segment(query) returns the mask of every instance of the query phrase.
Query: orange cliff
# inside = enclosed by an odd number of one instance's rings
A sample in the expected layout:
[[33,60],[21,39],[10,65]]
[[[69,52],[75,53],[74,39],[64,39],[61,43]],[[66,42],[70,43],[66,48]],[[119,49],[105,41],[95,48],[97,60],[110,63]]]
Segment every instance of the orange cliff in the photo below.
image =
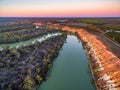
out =
[[94,74],[93,75],[94,79],[96,83],[97,87],[98,90],[120,90],[120,59],[115,55],[111,52],[107,50],[107,48],[101,41],[97,39],[96,35],[94,35],[90,33],[85,30],[66,26],[65,26],[61,29],[64,31],[68,31],[73,33],[77,33],[79,38],[84,42],[86,42],[86,47],[89,48],[88,51],[88,53],[92,59],[90,63],[91,65],[92,70]]

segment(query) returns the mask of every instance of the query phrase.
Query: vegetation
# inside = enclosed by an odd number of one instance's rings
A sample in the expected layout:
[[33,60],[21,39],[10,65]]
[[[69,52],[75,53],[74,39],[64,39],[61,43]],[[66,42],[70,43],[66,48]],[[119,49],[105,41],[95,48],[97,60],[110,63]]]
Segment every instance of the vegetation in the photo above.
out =
[[105,22],[101,20],[95,19],[82,19],[81,22],[90,24],[97,25],[103,25]]
[[101,29],[95,26],[88,26],[87,29],[93,31],[101,32]]
[[44,30],[32,28],[30,29],[25,29],[17,31],[7,32],[1,34],[0,37],[0,43],[11,43],[18,42],[30,39],[38,36],[43,35],[47,33],[49,33],[54,31],[56,30]]
[[[85,27],[88,29],[94,31],[102,32],[106,32],[106,30],[119,31],[120,31],[120,24],[119,23],[107,22],[107,19],[106,21],[103,19],[82,19],[81,22],[86,23],[91,25]],[[80,20],[79,19],[79,21],[80,21]]]
[[15,24],[11,25],[5,26],[0,26],[0,33],[14,31],[16,31],[24,29],[35,28],[35,25],[31,24]]
[[107,32],[106,34],[111,38],[114,40],[115,40],[120,43],[120,33],[114,32]]
[[55,38],[51,38],[41,43],[40,44],[37,40],[36,43],[33,45],[32,45],[20,47],[17,49],[14,48],[10,49],[9,47],[5,46],[3,50],[3,51],[0,52],[0,90],[33,90],[37,88],[43,80],[45,80],[49,69],[51,66],[53,59],[57,56],[59,51],[63,44],[66,38],[66,34],[62,34],[64,35],[56,36]]
[[116,31],[114,30],[120,31],[120,24],[105,24],[102,26],[100,27],[107,30],[111,30]]

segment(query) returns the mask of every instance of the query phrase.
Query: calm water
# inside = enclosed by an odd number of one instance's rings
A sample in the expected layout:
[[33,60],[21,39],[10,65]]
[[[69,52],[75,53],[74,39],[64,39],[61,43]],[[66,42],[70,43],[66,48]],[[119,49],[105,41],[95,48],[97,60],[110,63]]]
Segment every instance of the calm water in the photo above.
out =
[[47,79],[47,80],[42,83],[38,90],[96,90],[94,84],[92,80],[92,78],[90,70],[88,63],[89,63],[88,60],[88,56],[87,58],[86,52],[83,48],[82,43],[76,38],[78,37],[68,35],[67,39],[67,43],[64,43],[62,50],[60,51],[60,55],[56,58],[53,64],[53,67],[52,67]]
[[8,44],[0,44],[0,51],[2,51],[2,46],[6,46],[4,45],[11,47],[9,48],[14,48],[15,46],[15,48],[19,47],[23,45],[25,46],[31,44],[31,43],[34,44],[36,40],[40,42],[41,42],[49,38],[54,37],[62,34],[60,33],[50,33],[52,34],[48,34],[41,36],[31,39],[24,41],[14,43]]

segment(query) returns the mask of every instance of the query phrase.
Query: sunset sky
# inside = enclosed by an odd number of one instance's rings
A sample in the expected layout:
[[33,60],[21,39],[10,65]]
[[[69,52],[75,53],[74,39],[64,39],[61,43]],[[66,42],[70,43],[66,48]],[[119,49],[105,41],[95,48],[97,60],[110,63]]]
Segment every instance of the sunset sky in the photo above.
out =
[[0,0],[0,17],[28,17],[26,16],[33,17],[107,17],[105,16],[112,17],[120,17],[120,0]]

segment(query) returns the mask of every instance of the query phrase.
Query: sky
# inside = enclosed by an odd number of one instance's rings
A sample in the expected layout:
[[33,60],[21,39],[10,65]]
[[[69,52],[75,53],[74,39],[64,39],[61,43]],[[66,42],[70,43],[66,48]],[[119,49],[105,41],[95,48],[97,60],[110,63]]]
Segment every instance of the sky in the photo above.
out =
[[0,0],[0,17],[120,17],[120,0]]

